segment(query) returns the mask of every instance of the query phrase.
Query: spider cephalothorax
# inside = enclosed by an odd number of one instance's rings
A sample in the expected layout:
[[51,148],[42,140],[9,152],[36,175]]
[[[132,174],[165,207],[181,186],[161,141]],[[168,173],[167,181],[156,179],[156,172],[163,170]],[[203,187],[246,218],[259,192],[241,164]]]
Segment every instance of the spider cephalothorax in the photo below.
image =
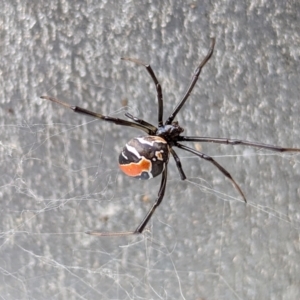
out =
[[197,81],[203,66],[207,63],[213,53],[215,42],[213,37],[211,46],[206,56],[196,69],[191,82],[186,92],[172,113],[164,123],[163,120],[163,98],[161,86],[156,77],[150,65],[144,63],[138,60],[130,58],[122,58],[125,60],[133,62],[144,66],[154,82],[157,94],[158,106],[158,125],[157,127],[141,119],[135,117],[128,113],[125,114],[131,121],[115,118],[90,111],[77,106],[72,106],[55,98],[47,96],[42,96],[41,98],[53,101],[67,108],[71,109],[75,112],[91,116],[120,125],[127,126],[139,129],[148,134],[147,136],[137,137],[129,141],[123,149],[119,157],[119,165],[122,171],[127,175],[141,179],[150,179],[162,174],[162,177],[157,199],[135,231],[130,231],[109,233],[97,231],[90,231],[89,234],[100,236],[125,235],[136,234],[142,233],[154,212],[163,199],[165,191],[167,179],[167,169],[170,153],[173,157],[182,180],[187,178],[182,168],[180,160],[173,148],[176,147],[189,152],[211,163],[231,181],[246,203],[246,199],[239,185],[235,182],[230,173],[211,157],[207,155],[182,144],[179,142],[207,142],[223,144],[251,146],[281,152],[300,152],[300,149],[292,148],[287,148],[259,143],[227,138],[199,137],[195,136],[180,136],[184,130],[174,119],[189,97]]
[[157,135],[163,138],[170,144],[172,144],[173,147],[174,145],[174,141],[177,141],[177,139],[182,132],[184,132],[184,130],[183,128],[179,126],[178,121],[175,121],[170,124],[170,125],[168,124],[158,127],[156,134]]

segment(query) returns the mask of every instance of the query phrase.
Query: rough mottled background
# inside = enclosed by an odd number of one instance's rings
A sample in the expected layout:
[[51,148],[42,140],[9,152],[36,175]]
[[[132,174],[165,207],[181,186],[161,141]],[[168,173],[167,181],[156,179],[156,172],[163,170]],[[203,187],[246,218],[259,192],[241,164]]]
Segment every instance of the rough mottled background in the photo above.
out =
[[0,31],[0,123],[1,186],[0,191],[0,294],[2,299],[290,299],[299,299],[300,223],[300,155],[280,155],[247,147],[192,144],[195,148],[211,155],[229,170],[247,195],[248,205],[244,204],[230,183],[211,165],[185,152],[178,151],[189,180],[183,183],[171,159],[166,197],[151,222],[151,231],[139,237],[113,238],[97,238],[86,235],[85,231],[91,229],[107,231],[135,229],[155,198],[159,187],[159,178],[148,182],[140,182],[126,177],[118,171],[117,158],[126,141],[141,133],[134,129],[120,127],[79,115],[39,98],[43,94],[56,96],[67,102],[121,118],[126,111],[155,123],[157,105],[153,83],[143,68],[118,59],[123,56],[132,56],[150,62],[162,84],[164,92],[165,116],[169,113],[183,94],[195,67],[206,54],[210,44],[209,36],[216,36],[215,54],[205,67],[191,98],[177,118],[189,135],[241,138],[275,144],[300,147],[300,79],[299,75],[300,41],[300,5],[298,1],[165,1],[4,1],[1,6]]

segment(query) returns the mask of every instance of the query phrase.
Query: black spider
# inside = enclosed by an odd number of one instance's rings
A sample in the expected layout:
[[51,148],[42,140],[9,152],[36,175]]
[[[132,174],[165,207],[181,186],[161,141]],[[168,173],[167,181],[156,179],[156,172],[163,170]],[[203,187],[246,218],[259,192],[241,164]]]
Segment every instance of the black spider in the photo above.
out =
[[234,139],[190,136],[182,136],[181,134],[184,130],[174,119],[189,97],[198,79],[200,73],[203,67],[212,56],[215,44],[215,38],[211,38],[211,46],[206,56],[196,69],[190,84],[185,94],[168,119],[163,124],[163,98],[161,86],[154,73],[150,65],[144,63],[138,60],[130,58],[121,58],[123,59],[144,66],[154,82],[156,88],[158,104],[158,125],[157,127],[141,119],[135,117],[128,113],[124,115],[133,121],[131,121],[115,118],[90,111],[77,106],[72,106],[55,98],[47,96],[40,97],[55,102],[78,113],[92,116],[115,124],[137,128],[147,133],[147,136],[134,138],[128,142],[122,151],[119,157],[119,165],[122,171],[129,176],[141,179],[150,179],[157,176],[162,173],[162,177],[157,199],[143,220],[135,231],[110,233],[106,232],[92,231],[87,232],[88,234],[100,236],[125,235],[138,234],[142,233],[157,207],[159,206],[163,199],[166,187],[167,177],[167,168],[170,152],[175,160],[181,179],[185,180],[186,176],[182,168],[180,160],[173,148],[174,146],[192,153],[208,161],[214,165],[229,179],[240,194],[246,203],[246,199],[241,189],[232,177],[229,172],[225,169],[211,157],[184,145],[179,142],[209,142],[223,144],[251,146],[281,152],[300,152],[300,149],[294,148],[286,148],[265,144]]

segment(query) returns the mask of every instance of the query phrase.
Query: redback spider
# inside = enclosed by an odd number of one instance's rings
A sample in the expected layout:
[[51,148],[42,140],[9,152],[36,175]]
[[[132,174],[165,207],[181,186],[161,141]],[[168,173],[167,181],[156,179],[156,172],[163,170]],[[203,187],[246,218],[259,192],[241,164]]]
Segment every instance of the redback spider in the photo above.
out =
[[210,48],[206,56],[195,70],[190,84],[185,94],[169,117],[163,123],[163,98],[161,86],[154,72],[149,64],[145,64],[139,60],[130,58],[121,58],[123,59],[144,66],[154,82],[157,94],[158,108],[158,125],[157,127],[143,120],[133,116],[129,112],[124,115],[133,121],[129,121],[112,117],[93,112],[77,106],[72,106],[53,97],[45,96],[41,96],[42,99],[46,99],[52,101],[72,110],[75,112],[87,115],[123,126],[127,126],[140,129],[149,135],[134,138],[127,143],[123,149],[119,157],[119,166],[126,175],[143,180],[154,178],[162,173],[162,177],[157,199],[135,231],[115,232],[109,232],[89,231],[88,234],[99,236],[127,235],[138,234],[142,233],[156,209],[162,201],[164,196],[167,180],[167,169],[170,153],[173,157],[182,180],[186,179],[180,160],[173,147],[179,148],[194,154],[212,164],[229,179],[242,197],[246,203],[246,199],[244,194],[239,186],[232,177],[229,172],[211,157],[182,144],[181,142],[206,142],[231,145],[242,145],[268,149],[268,150],[280,152],[300,152],[300,149],[294,148],[284,148],[277,146],[243,140],[224,138],[185,136],[181,135],[184,130],[174,119],[189,97],[197,81],[203,67],[212,56],[215,44],[215,38],[212,38]]

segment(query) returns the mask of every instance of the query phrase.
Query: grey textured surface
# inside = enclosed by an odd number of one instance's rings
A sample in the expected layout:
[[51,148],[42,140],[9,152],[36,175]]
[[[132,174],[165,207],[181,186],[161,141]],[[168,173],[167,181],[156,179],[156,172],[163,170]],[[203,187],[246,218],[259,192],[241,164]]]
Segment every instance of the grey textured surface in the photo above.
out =
[[1,35],[0,56],[1,147],[0,230],[0,299],[295,299],[299,299],[300,224],[299,155],[283,155],[242,147],[197,144],[191,145],[213,156],[228,169],[241,186],[249,202],[246,206],[231,185],[213,166],[184,152],[178,151],[189,181],[181,182],[174,164],[171,160],[166,197],[151,221],[151,232],[139,237],[115,238],[97,238],[86,235],[85,231],[91,229],[110,231],[135,228],[154,200],[159,186],[159,179],[147,182],[139,182],[122,175],[118,169],[117,158],[125,142],[140,133],[134,129],[122,128],[73,113],[38,97],[43,94],[56,96],[69,103],[119,117],[128,111],[151,122],[156,123],[156,103],[154,86],[144,68],[119,60],[123,56],[137,57],[151,64],[163,86],[166,116],[184,93],[195,67],[208,51],[210,35],[216,37],[215,53],[203,71],[194,92],[178,118],[188,135],[195,135],[238,138],[296,147],[300,147],[300,82],[299,71],[300,27],[299,18],[300,6],[298,1],[201,1],[197,2],[175,1],[119,1],[66,1],[2,1],[0,24]]

